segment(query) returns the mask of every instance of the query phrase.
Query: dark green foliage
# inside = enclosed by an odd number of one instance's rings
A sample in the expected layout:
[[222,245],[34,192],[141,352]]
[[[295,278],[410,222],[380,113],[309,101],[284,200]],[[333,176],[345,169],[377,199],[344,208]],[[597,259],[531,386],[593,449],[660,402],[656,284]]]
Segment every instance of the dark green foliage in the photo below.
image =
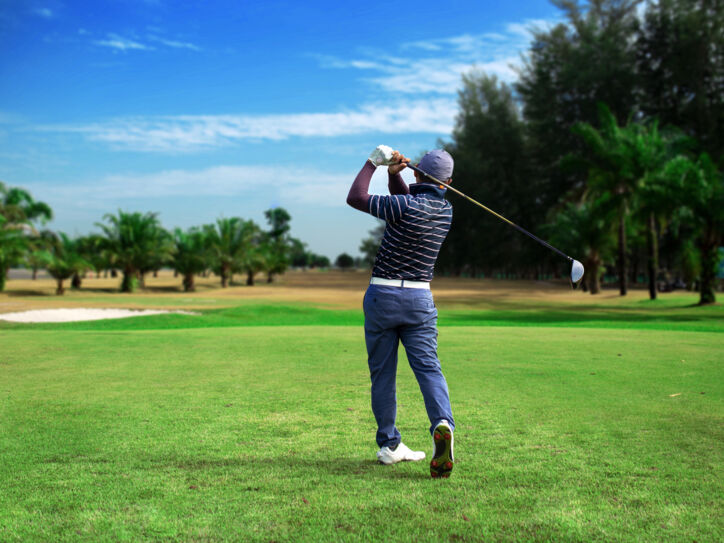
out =
[[55,279],[57,284],[56,295],[63,295],[65,291],[64,281],[74,276],[78,276],[92,266],[83,256],[80,250],[80,244],[77,240],[73,240],[63,233],[59,233],[49,252],[47,254],[45,267],[49,274]]
[[206,232],[200,228],[192,228],[185,232],[177,227],[173,233],[174,247],[172,262],[173,269],[183,276],[182,280],[184,291],[189,292],[195,291],[194,275],[201,273],[208,268],[209,252]]
[[0,181],[0,293],[4,290],[7,274],[11,266],[19,264],[32,248],[39,236],[33,223],[38,222],[44,223],[52,218],[52,211],[48,205],[42,202],[36,202],[28,192],[18,187],[8,187]]
[[123,273],[121,292],[132,292],[145,273],[158,267],[169,258],[172,249],[170,236],[161,226],[156,213],[124,212],[119,210],[117,215],[107,214],[103,217],[109,224],[97,223],[104,233],[106,248],[113,256],[114,266],[120,268]]
[[354,267],[354,258],[350,256],[350,255],[346,253],[342,253],[336,258],[335,262],[335,266],[343,270],[344,270]]
[[721,1],[701,0],[658,0],[647,5],[645,17],[636,45],[640,92],[640,108],[645,115],[659,118],[663,125],[675,125],[697,139],[702,149],[715,158],[721,168],[724,155],[724,94],[722,90],[724,83],[724,6]]
[[[525,138],[525,128],[509,86],[478,72],[463,76],[463,88],[459,94],[460,112],[458,116],[452,142],[446,147],[455,160],[452,184],[461,191],[523,226],[534,224],[546,209],[537,204],[536,180],[529,168],[528,151]],[[448,238],[442,247],[439,259],[439,269],[456,275],[505,272],[517,269],[532,269],[525,265],[539,249],[504,223],[461,200],[455,200],[455,195],[448,195],[454,206],[454,220]]]

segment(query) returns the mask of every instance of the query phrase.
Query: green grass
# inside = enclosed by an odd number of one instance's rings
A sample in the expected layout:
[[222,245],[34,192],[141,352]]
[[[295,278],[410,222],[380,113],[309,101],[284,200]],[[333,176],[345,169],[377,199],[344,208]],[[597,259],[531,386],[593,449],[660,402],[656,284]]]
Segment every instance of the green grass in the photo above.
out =
[[[200,316],[170,315],[70,324],[0,326],[0,541],[227,541],[448,541],[629,541],[713,541],[722,539],[724,411],[722,308],[698,308],[667,300],[662,303],[635,303],[570,308],[554,304],[501,304],[494,309],[441,308],[440,351],[457,422],[455,472],[450,480],[430,480],[426,465],[411,463],[387,467],[375,464],[374,423],[369,407],[369,382],[360,312],[258,302],[205,311]],[[405,443],[415,449],[432,450],[422,398],[401,350],[398,391],[398,420]]]

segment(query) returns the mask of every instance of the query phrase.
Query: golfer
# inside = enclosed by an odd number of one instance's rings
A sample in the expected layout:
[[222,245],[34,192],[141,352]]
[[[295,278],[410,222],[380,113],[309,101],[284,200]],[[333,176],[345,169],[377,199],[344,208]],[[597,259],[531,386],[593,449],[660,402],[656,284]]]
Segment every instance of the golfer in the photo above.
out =
[[[437,355],[437,312],[430,290],[433,269],[440,247],[450,228],[452,217],[452,206],[445,198],[445,188],[415,172],[416,183],[408,187],[399,174],[410,160],[387,146],[377,146],[352,184],[346,201],[350,206],[386,221],[386,227],[376,258],[369,286],[364,296],[365,336],[371,380],[371,403],[377,426],[378,462],[392,464],[402,461],[418,461],[425,458],[425,452],[411,450],[401,442],[401,436],[396,426],[396,380],[398,343],[402,341],[411,367],[418,381],[430,422],[434,449],[430,467],[431,477],[449,477],[453,467],[453,438],[454,424],[447,386]],[[443,181],[450,181],[453,169],[453,158],[445,150],[434,150],[427,153],[417,165],[421,171]],[[370,179],[378,166],[388,166],[389,195],[368,195]]]

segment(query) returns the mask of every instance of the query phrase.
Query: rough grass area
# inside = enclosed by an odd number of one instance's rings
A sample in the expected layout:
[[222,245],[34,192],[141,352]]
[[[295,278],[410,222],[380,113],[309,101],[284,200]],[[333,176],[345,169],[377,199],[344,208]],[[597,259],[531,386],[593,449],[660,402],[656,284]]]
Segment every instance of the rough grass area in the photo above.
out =
[[[456,467],[450,480],[430,480],[426,463],[380,466],[374,462],[374,423],[369,406],[369,384],[359,310],[305,303],[298,298],[238,299],[208,308],[201,316],[167,315],[82,323],[0,326],[0,541],[360,541],[522,541],[717,541],[724,537],[723,507],[724,403],[722,307],[696,308],[684,294],[649,303],[640,298],[568,301],[553,290],[551,296],[501,289],[475,304],[477,290],[466,297],[451,287],[449,297],[440,295],[440,356],[450,387],[456,422]],[[429,452],[432,448],[422,398],[401,350],[398,390],[398,422],[406,445]],[[0,302],[24,303],[27,295],[9,295]]]

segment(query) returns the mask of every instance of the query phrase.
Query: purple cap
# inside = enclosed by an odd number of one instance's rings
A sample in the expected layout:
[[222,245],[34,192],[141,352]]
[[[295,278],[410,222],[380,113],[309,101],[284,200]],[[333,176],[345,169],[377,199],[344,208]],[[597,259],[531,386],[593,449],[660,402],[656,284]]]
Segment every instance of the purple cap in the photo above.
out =
[[426,153],[420,161],[418,167],[426,173],[439,180],[445,182],[452,177],[454,162],[450,154],[444,150],[440,149],[436,149]]

